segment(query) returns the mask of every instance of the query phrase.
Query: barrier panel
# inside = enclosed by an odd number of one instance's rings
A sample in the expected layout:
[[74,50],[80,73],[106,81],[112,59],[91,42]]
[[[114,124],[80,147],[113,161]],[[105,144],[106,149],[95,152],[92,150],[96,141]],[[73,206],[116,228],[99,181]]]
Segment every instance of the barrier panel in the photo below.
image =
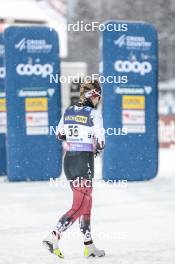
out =
[[158,73],[158,48],[157,33],[155,29],[152,25],[145,23],[108,21],[105,25],[105,29],[102,36],[102,74],[104,82],[103,89],[103,106],[104,124],[105,128],[108,132],[106,135],[106,147],[104,152],[103,169],[103,176],[105,180],[126,180],[130,181],[141,180],[147,180],[156,176],[158,164],[158,115],[157,111],[158,105],[158,93],[157,89]]
[[61,145],[57,140],[55,135],[50,135],[50,126],[56,127],[61,115],[60,83],[50,83],[50,74],[55,75],[59,73],[59,57],[58,38],[57,34],[54,30],[50,31],[48,27],[8,27],[5,32],[5,50],[6,72],[7,76],[6,81],[7,105],[7,126],[8,130],[7,137],[7,157],[8,177],[10,181],[27,180],[46,180],[58,177],[61,172]]
[[4,43],[3,35],[4,34],[0,33],[0,175],[5,175],[7,174],[6,167],[6,101],[5,86],[4,82],[5,78],[5,74],[4,57],[5,50]]

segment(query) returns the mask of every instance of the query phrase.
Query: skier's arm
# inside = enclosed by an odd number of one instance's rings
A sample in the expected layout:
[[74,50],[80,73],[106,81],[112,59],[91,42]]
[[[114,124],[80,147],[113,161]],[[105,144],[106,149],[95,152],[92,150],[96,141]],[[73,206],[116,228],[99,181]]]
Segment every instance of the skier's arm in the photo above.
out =
[[93,129],[94,131],[94,135],[96,142],[96,151],[95,151],[97,154],[103,150],[105,145],[105,138],[104,134],[103,121],[102,116],[100,112],[96,110],[94,110],[93,117],[93,121],[94,125]]
[[63,114],[57,127],[57,138],[60,140],[66,140],[66,137],[64,127],[64,114]]

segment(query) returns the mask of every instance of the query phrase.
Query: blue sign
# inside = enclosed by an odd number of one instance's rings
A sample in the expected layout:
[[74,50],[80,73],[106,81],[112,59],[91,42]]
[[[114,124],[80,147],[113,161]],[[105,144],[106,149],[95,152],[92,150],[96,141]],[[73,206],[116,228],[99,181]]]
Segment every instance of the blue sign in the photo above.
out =
[[4,175],[8,174],[6,172],[6,103],[5,86],[4,82],[5,78],[4,56],[5,50],[3,36],[3,34],[0,34],[0,175]]
[[104,180],[126,180],[130,181],[147,180],[156,176],[158,165],[158,115],[157,111],[158,107],[158,93],[157,89],[158,75],[158,48],[157,33],[155,29],[152,25],[145,23],[127,23],[111,21],[107,23],[102,38],[102,62],[103,67],[102,74],[104,80],[103,91],[103,101],[104,123],[106,131],[106,147],[104,152],[103,173]]
[[27,180],[46,180],[58,177],[61,171],[61,146],[58,142],[54,133],[60,117],[61,113],[60,83],[50,83],[50,75],[54,75],[59,74],[59,60],[58,37],[56,32],[45,27],[11,27],[5,30],[5,47],[6,73],[7,119],[7,126],[8,130],[7,137],[7,157],[8,177],[10,181]]

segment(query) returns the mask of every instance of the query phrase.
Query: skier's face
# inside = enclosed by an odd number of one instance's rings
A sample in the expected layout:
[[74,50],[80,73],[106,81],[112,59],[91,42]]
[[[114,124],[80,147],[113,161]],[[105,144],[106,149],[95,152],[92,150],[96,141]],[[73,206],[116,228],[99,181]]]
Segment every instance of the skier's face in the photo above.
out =
[[97,107],[100,101],[101,97],[99,96],[95,96],[97,97],[93,97],[92,100],[94,107]]

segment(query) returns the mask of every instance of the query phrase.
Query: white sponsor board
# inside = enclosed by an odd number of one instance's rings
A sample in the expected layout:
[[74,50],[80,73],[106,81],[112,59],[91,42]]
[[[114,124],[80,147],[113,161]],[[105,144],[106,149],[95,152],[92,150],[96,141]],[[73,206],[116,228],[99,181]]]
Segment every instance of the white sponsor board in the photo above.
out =
[[47,127],[27,127],[26,130],[26,134],[29,135],[48,135],[49,133],[49,128]]
[[143,110],[123,110],[122,113],[122,123],[125,124],[145,124],[145,111]]
[[29,135],[48,135],[49,133],[49,127],[48,112],[27,112],[26,115],[26,134]]
[[26,126],[48,126],[48,112],[27,112],[26,115]]
[[123,129],[126,129],[127,131],[127,133],[145,133],[146,132],[146,128],[145,125],[133,125],[125,124],[124,126],[123,124]]
[[4,133],[3,134],[7,132],[7,117],[6,112],[0,112],[0,133]]

